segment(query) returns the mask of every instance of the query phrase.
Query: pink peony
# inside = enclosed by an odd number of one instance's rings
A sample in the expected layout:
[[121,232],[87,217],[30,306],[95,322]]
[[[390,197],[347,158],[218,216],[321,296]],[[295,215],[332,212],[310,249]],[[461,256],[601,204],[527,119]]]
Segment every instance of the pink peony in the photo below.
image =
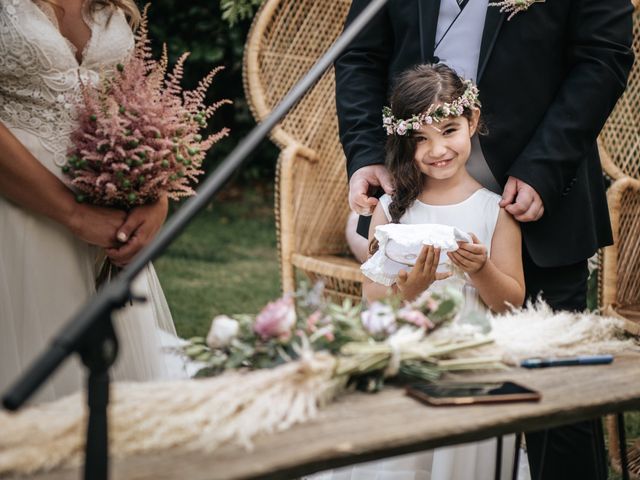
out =
[[264,340],[275,338],[286,340],[291,336],[291,331],[296,321],[295,306],[292,296],[285,296],[273,302],[268,303],[257,316],[254,325],[254,331]]

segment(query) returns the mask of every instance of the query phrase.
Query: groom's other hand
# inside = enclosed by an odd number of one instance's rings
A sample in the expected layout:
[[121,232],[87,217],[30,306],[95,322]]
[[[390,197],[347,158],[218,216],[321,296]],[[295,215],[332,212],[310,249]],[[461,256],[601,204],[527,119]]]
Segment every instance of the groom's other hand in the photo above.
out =
[[371,216],[378,202],[375,197],[369,195],[376,187],[381,187],[388,194],[393,193],[393,186],[391,176],[385,166],[381,165],[370,165],[358,169],[351,177],[349,184],[349,204],[351,209],[360,215]]
[[544,206],[540,196],[533,187],[518,179],[510,176],[506,184],[503,192],[502,199],[499,204],[519,222],[531,222],[539,220],[544,213]]

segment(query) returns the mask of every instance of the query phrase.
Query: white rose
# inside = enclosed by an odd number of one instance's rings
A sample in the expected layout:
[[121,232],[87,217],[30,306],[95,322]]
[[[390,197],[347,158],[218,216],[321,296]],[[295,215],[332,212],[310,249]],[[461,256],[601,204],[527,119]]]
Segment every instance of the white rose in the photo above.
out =
[[234,338],[236,338],[239,332],[239,323],[235,320],[225,315],[221,315],[214,318],[209,332],[206,339],[206,342],[209,347],[213,349],[219,348],[223,348],[229,345]]

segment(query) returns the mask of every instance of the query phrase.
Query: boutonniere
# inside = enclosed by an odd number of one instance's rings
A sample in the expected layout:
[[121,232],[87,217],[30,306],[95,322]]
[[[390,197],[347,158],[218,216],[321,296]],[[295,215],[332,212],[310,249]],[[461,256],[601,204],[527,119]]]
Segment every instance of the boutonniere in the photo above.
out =
[[500,7],[500,13],[505,12],[510,14],[507,20],[511,20],[514,15],[520,12],[525,11],[535,3],[542,3],[547,0],[502,0],[495,2],[489,3],[489,6],[493,6]]

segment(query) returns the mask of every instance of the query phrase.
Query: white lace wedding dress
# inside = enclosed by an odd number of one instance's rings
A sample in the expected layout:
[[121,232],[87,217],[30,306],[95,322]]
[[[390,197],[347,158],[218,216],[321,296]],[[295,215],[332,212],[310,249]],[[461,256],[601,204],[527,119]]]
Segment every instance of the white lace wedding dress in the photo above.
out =
[[[73,108],[80,82],[97,82],[102,74],[107,74],[132,51],[133,35],[122,12],[99,11],[93,19],[84,18],[91,30],[91,37],[78,63],[74,46],[61,35],[51,8],[31,0],[0,0],[0,120],[45,167],[62,180],[60,165],[64,162],[70,133],[75,126]],[[35,215],[0,197],[0,393],[4,390],[49,343],[52,338],[95,291],[95,263],[98,249],[78,240],[64,227],[44,217]],[[153,267],[149,265],[136,280],[133,290],[149,299],[146,303],[127,307],[116,315],[115,324],[120,343],[120,353],[112,376],[119,380],[146,380],[184,376],[184,369],[175,356],[163,353],[161,344],[176,337],[171,316]],[[79,362],[75,357],[64,365],[36,396],[36,401],[55,399],[81,388],[83,380]]]

